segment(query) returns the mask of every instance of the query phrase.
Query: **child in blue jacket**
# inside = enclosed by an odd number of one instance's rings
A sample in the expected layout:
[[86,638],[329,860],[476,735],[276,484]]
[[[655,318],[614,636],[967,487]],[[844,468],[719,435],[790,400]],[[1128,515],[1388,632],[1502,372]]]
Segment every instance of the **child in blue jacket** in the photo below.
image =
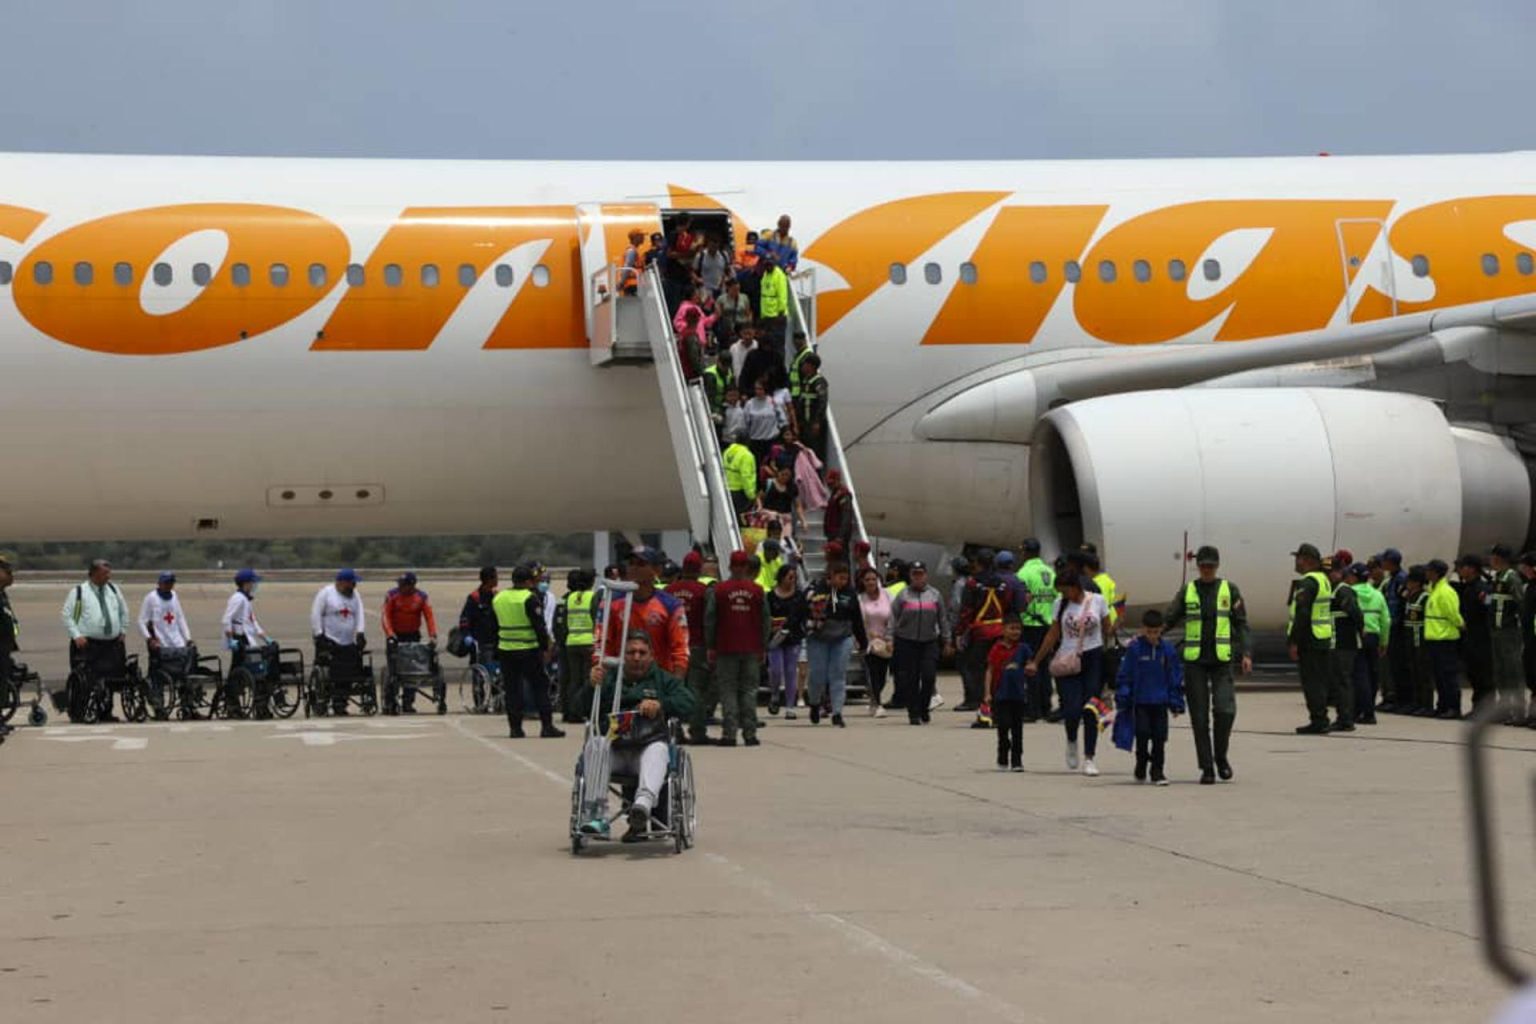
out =
[[1176,649],[1162,638],[1164,620],[1161,612],[1151,608],[1143,615],[1143,630],[1126,649],[1117,674],[1115,740],[1117,746],[1128,749],[1133,735],[1136,755],[1135,777],[1138,782],[1146,782],[1149,766],[1152,783],[1167,786],[1164,755],[1169,726],[1169,714],[1181,715],[1185,709],[1182,662]]

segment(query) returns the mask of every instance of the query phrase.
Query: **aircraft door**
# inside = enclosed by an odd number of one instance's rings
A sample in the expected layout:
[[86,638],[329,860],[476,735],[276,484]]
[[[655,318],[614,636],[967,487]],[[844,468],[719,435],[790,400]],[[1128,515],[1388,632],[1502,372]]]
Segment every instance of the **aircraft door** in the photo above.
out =
[[612,344],[612,324],[612,304],[624,286],[619,270],[628,243],[627,236],[631,230],[640,230],[647,237],[661,228],[660,212],[656,204],[582,203],[576,207],[581,256],[584,313],[589,344],[597,348]]

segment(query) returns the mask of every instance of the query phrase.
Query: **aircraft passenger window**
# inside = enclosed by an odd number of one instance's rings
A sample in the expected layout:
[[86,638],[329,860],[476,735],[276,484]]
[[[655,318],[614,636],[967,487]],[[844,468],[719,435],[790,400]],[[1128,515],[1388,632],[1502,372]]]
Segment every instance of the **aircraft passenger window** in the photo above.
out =
[[550,272],[548,267],[543,264],[538,264],[533,268],[531,279],[535,287],[542,288],[547,287],[550,282]]
[[328,281],[328,271],[324,264],[314,263],[308,266],[308,276],[309,284],[313,287],[319,288],[327,286]]
[[1481,258],[1481,264],[1483,273],[1487,276],[1497,276],[1500,272],[1500,261],[1496,254],[1486,253]]
[[34,264],[33,276],[35,283],[42,285],[47,285],[52,283],[53,279],[53,269],[51,263],[47,261],[40,261]]
[[498,287],[506,288],[511,286],[513,282],[513,270],[511,266],[506,264],[497,264],[494,269],[494,278],[495,282]]
[[969,285],[974,285],[977,283],[978,275],[977,269],[975,264],[971,262],[962,262],[959,268],[959,276],[962,283]]
[[1220,280],[1221,274],[1221,267],[1219,261],[1214,259],[1206,259],[1202,265],[1202,271],[1204,278],[1208,281],[1214,282]]
[[1151,268],[1149,262],[1143,259],[1139,259],[1133,262],[1133,275],[1136,281],[1143,283],[1149,282],[1151,278]]
[[891,284],[896,285],[905,285],[907,278],[907,271],[905,265],[900,263],[892,263],[889,268],[889,279]]
[[133,282],[133,268],[131,264],[126,262],[119,262],[114,265],[113,272],[114,282],[120,286],[131,286]]
[[7,261],[0,261],[0,286],[9,285],[13,278],[13,269],[12,264]]
[[421,283],[424,287],[435,288],[440,284],[439,269],[436,264],[425,264],[421,266],[420,275]]
[[1173,259],[1168,262],[1168,275],[1170,279],[1176,282],[1181,282],[1185,280],[1187,276],[1187,267],[1183,260]]
[[90,286],[93,282],[93,266],[90,262],[82,261],[74,264],[74,280],[77,285],[84,286]]
[[924,265],[924,276],[926,281],[931,285],[936,285],[942,282],[942,271],[940,265],[934,262],[930,262]]
[[[171,285],[173,278],[173,271],[171,265],[167,263],[161,262],[155,264],[152,269],[152,279],[157,286],[165,287]],[[249,269],[245,267],[245,282],[237,281],[235,282],[249,284]],[[236,270],[243,268],[244,264],[236,264]]]
[[195,264],[192,269],[193,283],[199,287],[205,287],[212,281],[212,269],[210,264],[200,262]]
[[289,270],[286,264],[280,263],[274,263],[269,268],[269,280],[272,285],[276,287],[283,287],[287,285],[289,280]]
[[476,269],[472,264],[461,264],[458,268],[458,280],[461,287],[470,288],[475,284],[478,276]]
[[1113,283],[1117,277],[1117,271],[1115,263],[1109,260],[1102,260],[1098,265],[1098,275],[1101,281],[1105,283]]
[[349,264],[346,269],[346,279],[349,286],[356,287],[360,287],[364,285],[365,281],[365,275],[364,266],[357,264]]
[[1424,278],[1430,275],[1430,265],[1428,257],[1422,254],[1412,256],[1411,263],[1413,275],[1419,278]]
[[1078,262],[1074,260],[1070,260],[1065,263],[1064,270],[1064,275],[1067,281],[1075,284],[1081,279],[1081,268]]
[[1533,264],[1533,258],[1530,253],[1522,252],[1517,254],[1516,259],[1516,266],[1518,273],[1524,276],[1530,276],[1536,268],[1536,264]]
[[1045,263],[1038,261],[1032,261],[1029,266],[1029,275],[1032,282],[1038,284],[1046,283],[1048,279],[1048,269]]
[[386,287],[397,288],[403,284],[403,272],[400,265],[391,263],[384,266],[384,279]]

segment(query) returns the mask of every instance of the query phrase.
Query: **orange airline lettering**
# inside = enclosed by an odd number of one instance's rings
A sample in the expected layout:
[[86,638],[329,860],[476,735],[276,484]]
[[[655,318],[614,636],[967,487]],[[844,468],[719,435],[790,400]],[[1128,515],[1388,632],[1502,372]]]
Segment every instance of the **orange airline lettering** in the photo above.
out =
[[[420,207],[407,209],[373,250],[365,267],[365,285],[349,288],[312,347],[317,350],[402,351],[427,349],[469,291],[459,280],[459,266],[472,266],[477,281],[489,267],[519,245],[542,241],[549,243],[537,260],[550,273],[547,286],[537,287],[532,280],[513,281],[514,297],[486,341],[486,349],[584,347],[586,343],[580,281],[580,258],[574,206],[536,206],[532,207]],[[439,283],[431,287],[421,281],[420,268],[428,263],[438,267]],[[401,267],[399,286],[385,284],[385,267]]]
[[849,288],[820,292],[817,301],[819,331],[825,332],[887,282],[891,263],[911,263],[938,242],[990,206],[1009,196],[1009,192],[959,192],[917,196],[887,202],[855,213],[819,236],[803,253],[803,260],[813,260],[832,269],[846,281]]
[[[1075,288],[1074,309],[1081,328],[1095,337],[1119,344],[1155,343],[1181,337],[1227,313],[1215,339],[1240,340],[1325,328],[1344,299],[1344,273],[1338,231],[1338,220],[1384,218],[1393,204],[1387,200],[1216,200],[1176,205],[1141,214],[1109,230],[1083,259],[1082,279]],[[1203,270],[1196,263],[1207,248],[1225,233],[1246,228],[1270,229],[1272,234],[1244,271],[1208,299],[1190,299],[1187,280],[1175,281],[1169,275],[1169,259],[1181,259],[1190,278]],[[1135,262],[1144,259],[1151,263],[1150,281],[1140,282],[1134,276]],[[1105,260],[1116,264],[1115,281],[1101,281],[1098,267]]]
[[[73,346],[99,352],[124,355],[160,355],[193,352],[223,346],[267,331],[300,315],[323,297],[324,291],[300,282],[297,271],[285,287],[270,284],[269,267],[303,254],[305,260],[341,267],[350,249],[345,235],[326,219],[295,209],[266,205],[209,203],[159,207],[122,213],[83,223],[45,240],[24,259],[14,281],[15,302],[22,316],[41,332]],[[139,300],[140,288],[154,261],[172,244],[196,231],[221,230],[229,239],[226,260],[198,296],[181,309],[161,316],[146,312]],[[90,298],[74,280],[73,267],[80,262],[92,263],[95,281]],[[133,268],[133,286],[117,286],[112,279],[112,266],[123,261]],[[229,268],[238,262],[250,266],[250,284],[234,285]],[[53,264],[53,283],[37,283],[32,270],[41,261]]]
[[[1104,206],[1020,207],[1004,206],[971,257],[978,271],[975,285],[956,283],[921,344],[1026,344],[1034,338],[1064,286],[1063,263],[1080,255],[1108,208]],[[1030,263],[1037,261],[1046,267],[1045,281],[1037,282],[1030,277]]]

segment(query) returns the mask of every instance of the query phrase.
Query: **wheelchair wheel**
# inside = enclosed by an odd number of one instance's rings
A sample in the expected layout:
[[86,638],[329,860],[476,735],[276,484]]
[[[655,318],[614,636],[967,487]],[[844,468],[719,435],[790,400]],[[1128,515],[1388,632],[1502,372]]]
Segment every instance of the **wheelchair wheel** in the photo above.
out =
[[291,718],[297,711],[302,700],[300,681],[292,677],[281,676],[270,683],[271,689],[270,707],[273,715],[281,719]]
[[48,722],[48,714],[41,704],[35,704],[29,713],[28,718],[29,725],[36,727],[42,727]]
[[304,714],[306,718],[322,716],[328,712],[328,676],[320,666],[316,665],[311,669],[305,688],[303,702]]
[[0,725],[8,723],[18,710],[20,703],[20,682],[15,679],[0,679]]
[[676,773],[676,784],[677,796],[676,817],[672,823],[677,835],[678,851],[694,846],[698,823],[697,814],[695,781],[690,753],[681,749],[678,753],[678,763]]
[[471,694],[472,703],[469,709],[474,713],[482,714],[489,713],[494,681],[491,670],[483,665],[476,664],[470,667]]
[[81,671],[72,669],[66,683],[67,710],[70,720],[76,723],[93,724],[100,719],[100,706],[98,698],[93,692],[93,680]]
[[226,718],[249,718],[252,712],[255,689],[255,679],[248,669],[242,666],[237,666],[230,671],[224,686],[224,709]]
[[363,714],[369,716],[376,715],[379,711],[379,703],[377,686],[371,677],[355,682],[358,705]]
[[145,684],[152,705],[161,710],[158,717],[168,717],[173,713],[180,715],[182,694],[167,671],[160,669],[154,669],[149,674]]
[[148,717],[148,705],[143,684],[130,680],[121,688],[120,697],[125,721],[136,723],[144,722]]
[[381,672],[380,686],[383,696],[383,714],[390,716],[398,715],[400,711],[400,701],[401,695],[398,691],[398,683],[394,674],[387,667]]

